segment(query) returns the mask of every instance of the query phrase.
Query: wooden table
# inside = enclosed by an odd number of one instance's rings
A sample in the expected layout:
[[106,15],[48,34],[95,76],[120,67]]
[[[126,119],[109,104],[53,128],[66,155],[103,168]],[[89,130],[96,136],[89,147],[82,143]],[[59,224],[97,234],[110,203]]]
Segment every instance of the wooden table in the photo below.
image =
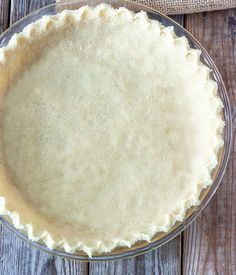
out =
[[[219,189],[207,207],[192,225],[180,235],[162,247],[151,252],[131,259],[100,263],[84,263],[53,257],[39,251],[17,238],[4,227],[0,225],[0,275],[11,274],[15,275],[42,274],[120,274],[162,274],[167,275],[171,274],[204,275],[218,274],[223,275],[236,274],[236,157],[235,124],[234,122],[233,145],[231,155],[226,173]],[[175,16],[174,18],[188,29],[202,44],[209,52],[216,64],[224,80],[231,101],[233,119],[235,123],[236,109],[236,9],[212,12],[189,15]],[[54,1],[55,0],[0,0],[0,31],[3,31],[16,21],[30,12]]]

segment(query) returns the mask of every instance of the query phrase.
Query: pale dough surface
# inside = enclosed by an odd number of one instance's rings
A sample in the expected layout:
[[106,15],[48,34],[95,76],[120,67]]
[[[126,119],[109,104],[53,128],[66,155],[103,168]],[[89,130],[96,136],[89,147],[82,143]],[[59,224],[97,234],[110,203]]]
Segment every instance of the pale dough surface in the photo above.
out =
[[[121,242],[131,244],[139,239],[150,239],[155,232],[168,230],[176,220],[183,220],[186,208],[197,203],[200,190],[211,183],[210,173],[217,163],[218,149],[222,146],[221,131],[223,123],[219,116],[222,105],[216,94],[216,84],[209,79],[209,70],[199,62],[199,52],[190,49],[185,38],[177,38],[171,28],[163,28],[159,23],[148,20],[143,13],[135,15],[125,10],[114,10],[108,6],[103,5],[93,9],[67,12],[45,19],[48,33],[27,43],[23,51],[27,52],[36,47],[42,48],[40,52],[31,53],[34,61],[24,67],[23,71],[5,95],[3,106],[3,143],[5,163],[13,185],[17,188],[29,205],[33,205],[39,214],[56,228],[69,228],[75,233],[65,238],[74,248],[77,242],[81,242],[92,251],[108,251]],[[46,228],[52,238],[54,233]]]

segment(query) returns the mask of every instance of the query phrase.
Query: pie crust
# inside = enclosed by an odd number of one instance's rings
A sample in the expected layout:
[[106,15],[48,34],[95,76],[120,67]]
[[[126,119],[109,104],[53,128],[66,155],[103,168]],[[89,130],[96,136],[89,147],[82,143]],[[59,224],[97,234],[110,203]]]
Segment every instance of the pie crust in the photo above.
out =
[[74,11],[64,11],[56,15],[47,16],[29,25],[20,33],[13,36],[6,47],[0,49],[0,101],[1,105],[0,182],[0,214],[7,218],[16,228],[25,232],[32,241],[44,241],[49,248],[61,248],[71,253],[81,250],[89,254],[108,252],[119,246],[130,246],[139,240],[150,241],[157,232],[166,232],[178,221],[183,221],[186,211],[190,206],[199,204],[200,191],[212,183],[211,172],[216,167],[219,150],[223,145],[222,132],[224,125],[221,115],[223,105],[217,94],[217,85],[210,77],[210,70],[200,62],[200,51],[189,47],[186,37],[177,37],[172,27],[166,28],[156,21],[150,20],[144,12],[134,13],[124,8],[114,9],[108,5],[102,4],[93,8],[86,6]]

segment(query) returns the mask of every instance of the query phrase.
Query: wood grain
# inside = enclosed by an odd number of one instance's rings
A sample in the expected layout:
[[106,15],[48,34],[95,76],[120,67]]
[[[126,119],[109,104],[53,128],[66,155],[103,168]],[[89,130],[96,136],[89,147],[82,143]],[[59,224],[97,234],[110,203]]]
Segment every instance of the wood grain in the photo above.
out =
[[6,30],[9,24],[10,4],[10,0],[1,0],[0,3],[0,33],[1,33]]
[[55,3],[55,0],[11,0],[10,15],[10,25],[14,23],[20,19],[24,16],[35,10],[36,10],[42,7],[50,4]]
[[236,183],[236,165],[235,161],[236,153],[236,138],[235,125],[236,103],[236,10],[230,10],[228,11],[215,12],[190,15],[186,16],[186,28],[195,35],[208,51],[212,57],[220,71],[229,94],[234,120],[233,146],[226,174],[220,187],[208,206],[194,223],[194,224],[187,229],[184,234],[183,261],[183,273],[187,275],[190,274],[223,274],[227,275],[232,274],[236,274]]
[[177,238],[171,241],[159,248],[143,255],[137,256],[137,257],[124,260],[119,260],[110,262],[100,263],[90,263],[89,268],[89,274],[94,275],[101,275],[105,274],[110,275],[130,274],[145,275],[155,274],[157,275],[162,274],[167,275],[165,274],[176,275],[181,274],[181,238],[179,235]]
[[44,274],[79,274],[83,275],[88,273],[87,263],[85,264],[52,256],[40,251],[28,244],[24,241],[15,236],[4,227],[0,227],[0,275],[9,275],[7,274],[16,275],[23,275],[27,274],[31,275]]

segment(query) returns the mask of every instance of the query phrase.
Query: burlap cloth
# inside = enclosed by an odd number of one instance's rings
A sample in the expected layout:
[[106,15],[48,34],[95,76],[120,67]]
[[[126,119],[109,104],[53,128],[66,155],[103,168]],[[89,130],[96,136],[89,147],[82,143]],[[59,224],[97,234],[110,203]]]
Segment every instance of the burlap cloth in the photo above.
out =
[[[131,0],[131,1],[139,3],[160,11],[161,12],[167,14],[177,14],[192,13],[206,11],[225,9],[231,8],[235,8],[236,6],[236,0]],[[64,0],[57,0],[58,2],[62,1],[66,1]],[[67,0],[70,1],[72,0]]]

